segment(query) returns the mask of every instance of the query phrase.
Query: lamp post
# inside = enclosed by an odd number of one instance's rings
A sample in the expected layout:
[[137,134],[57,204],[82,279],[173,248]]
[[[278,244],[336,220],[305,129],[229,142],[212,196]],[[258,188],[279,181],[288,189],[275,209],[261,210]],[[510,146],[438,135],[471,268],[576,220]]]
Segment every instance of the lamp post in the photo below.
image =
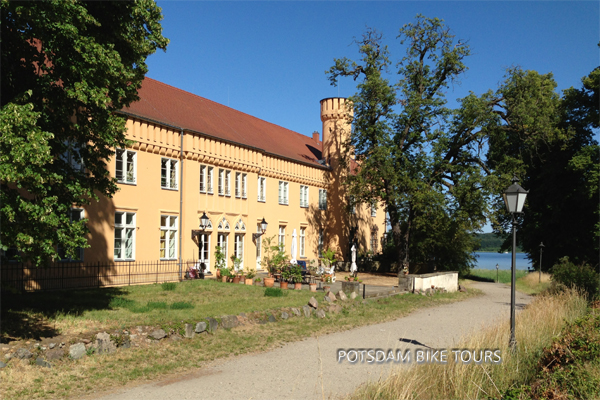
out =
[[262,221],[261,222],[261,233],[253,233],[252,236],[253,240],[255,240],[255,241],[266,232],[268,224],[263,217]]
[[541,283],[541,279],[542,263],[542,256],[544,245],[542,241],[539,246],[540,250],[540,256],[539,273],[539,283]]
[[512,248],[511,275],[511,331],[509,344],[512,350],[516,349],[515,326],[515,296],[516,274],[516,214],[522,213],[523,207],[528,191],[524,190],[521,186],[517,184],[518,180],[515,176],[512,180],[512,185],[507,188],[503,195],[504,201],[508,211],[512,214],[512,237],[513,235]]

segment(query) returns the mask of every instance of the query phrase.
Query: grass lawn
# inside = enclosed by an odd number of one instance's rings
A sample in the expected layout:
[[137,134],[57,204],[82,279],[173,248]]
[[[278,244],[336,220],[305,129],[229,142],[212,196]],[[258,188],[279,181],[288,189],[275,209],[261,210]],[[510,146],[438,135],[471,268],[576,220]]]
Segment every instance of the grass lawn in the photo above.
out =
[[[551,279],[551,275],[547,273],[541,273],[541,283],[538,272],[534,272],[530,273],[523,270],[516,270],[516,290],[517,290],[530,295],[540,293],[550,286]],[[500,283],[511,285],[511,270],[502,270],[472,269],[466,279],[488,282],[494,282],[498,279]]]
[[[205,334],[179,341],[164,340],[157,344],[121,350],[111,355],[91,355],[75,361],[67,359],[53,361],[51,369],[15,362],[0,370],[1,397],[18,399],[74,397],[101,388],[105,390],[132,382],[155,379],[161,376],[194,370],[214,359],[252,352],[265,351],[289,342],[398,318],[417,309],[463,300],[478,293],[472,290],[466,293],[452,293],[438,294],[432,297],[408,294],[368,301],[366,305],[359,299],[347,302],[342,312],[329,315],[324,319],[300,317],[267,324],[250,323],[239,328],[228,330],[219,329],[215,334]],[[274,312],[285,307],[302,307],[313,295],[323,304],[324,292],[297,291],[289,290],[284,297],[265,297],[263,287],[228,284],[209,280],[195,280],[165,286],[154,285],[61,292],[49,292],[2,296],[2,341],[15,343],[58,335],[69,335],[75,338],[91,337],[96,332],[128,329],[133,330],[137,326],[181,326],[183,321],[191,322],[224,315]]]

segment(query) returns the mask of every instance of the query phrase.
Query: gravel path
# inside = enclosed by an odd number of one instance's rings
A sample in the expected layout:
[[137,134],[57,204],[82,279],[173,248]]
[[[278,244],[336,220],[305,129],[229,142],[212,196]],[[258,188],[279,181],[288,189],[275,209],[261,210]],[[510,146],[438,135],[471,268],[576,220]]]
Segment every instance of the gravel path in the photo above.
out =
[[[483,290],[484,295],[459,302],[416,311],[408,316],[389,322],[368,326],[293,343],[265,353],[240,356],[226,360],[215,361],[208,366],[182,377],[121,390],[101,398],[105,400],[204,399],[321,399],[335,397],[349,393],[364,382],[386,376],[393,364],[378,364],[337,362],[337,349],[409,349],[412,353],[414,349],[423,347],[444,348],[455,345],[461,336],[496,321],[501,317],[508,320],[510,307],[510,287],[502,284],[474,282],[471,286]],[[518,310],[530,301],[532,297],[517,292],[516,301]]]

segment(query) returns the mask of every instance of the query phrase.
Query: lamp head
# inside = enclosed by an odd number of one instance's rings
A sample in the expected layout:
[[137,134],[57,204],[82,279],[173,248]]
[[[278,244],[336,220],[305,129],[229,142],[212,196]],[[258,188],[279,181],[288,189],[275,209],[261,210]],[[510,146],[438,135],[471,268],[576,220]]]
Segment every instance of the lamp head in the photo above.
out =
[[205,230],[207,227],[209,223],[209,219],[206,215],[204,211],[203,214],[201,218],[200,219],[200,228],[203,230]]
[[511,213],[521,213],[527,196],[528,192],[519,185],[518,184],[518,178],[514,177],[512,180],[513,184],[507,188],[503,195],[504,201],[508,211]]

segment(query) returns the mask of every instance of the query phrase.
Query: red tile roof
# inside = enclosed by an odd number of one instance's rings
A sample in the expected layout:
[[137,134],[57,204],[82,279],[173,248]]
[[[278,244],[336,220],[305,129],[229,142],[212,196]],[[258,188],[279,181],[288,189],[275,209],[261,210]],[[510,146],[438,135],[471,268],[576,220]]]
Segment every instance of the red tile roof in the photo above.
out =
[[169,125],[238,144],[261,149],[268,153],[293,160],[316,165],[321,165],[317,162],[321,157],[321,142],[316,141],[312,138],[265,121],[193,94],[149,78],[145,78],[141,88],[138,93],[141,99],[122,110],[125,114],[152,121]]

